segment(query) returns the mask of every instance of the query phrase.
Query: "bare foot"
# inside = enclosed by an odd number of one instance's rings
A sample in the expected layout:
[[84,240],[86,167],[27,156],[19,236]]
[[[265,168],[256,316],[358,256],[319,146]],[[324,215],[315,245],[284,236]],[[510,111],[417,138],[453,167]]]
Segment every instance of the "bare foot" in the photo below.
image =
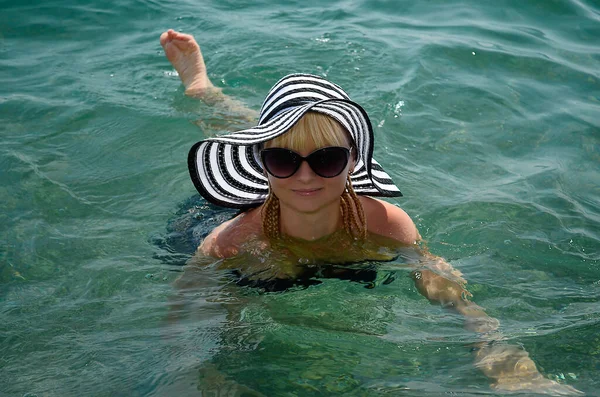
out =
[[255,111],[248,108],[242,103],[223,94],[220,88],[214,87],[208,77],[203,57],[199,46],[192,35],[184,34],[173,30],[169,30],[160,35],[160,43],[164,50],[166,56],[178,73],[181,80],[185,88],[185,94],[189,96],[198,98],[211,105],[218,105],[239,114],[244,120],[251,121],[255,121],[258,115]]
[[206,68],[200,48],[192,35],[180,33],[173,30],[169,30],[160,36],[160,43],[164,50],[166,56],[178,73],[181,80],[186,90],[186,94],[191,95],[197,94],[204,90],[213,87],[207,75]]

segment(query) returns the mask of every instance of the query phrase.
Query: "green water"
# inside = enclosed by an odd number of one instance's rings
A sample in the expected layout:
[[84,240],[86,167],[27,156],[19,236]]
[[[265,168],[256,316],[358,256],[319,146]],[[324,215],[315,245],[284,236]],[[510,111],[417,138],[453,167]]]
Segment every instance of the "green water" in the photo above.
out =
[[[271,84],[290,71],[322,74],[346,89],[370,113],[376,136],[376,156],[406,195],[394,201],[412,216],[433,253],[443,256],[464,273],[477,302],[500,320],[503,335],[526,348],[544,374],[597,397],[600,382],[600,121],[600,2],[587,0],[377,2],[373,0],[322,2],[216,1],[72,1],[0,1],[0,396],[77,396],[200,395],[201,388],[242,386],[268,395],[392,395],[425,396],[492,393],[487,379],[475,368],[468,344],[478,337],[464,329],[459,317],[427,302],[416,290],[407,272],[399,271],[395,282],[369,289],[358,283],[332,279],[304,290],[265,295],[221,282],[223,275],[211,268],[198,275],[201,285],[185,291],[172,286],[192,249],[209,229],[233,214],[199,202],[185,166],[188,148],[205,135],[237,127],[236,117],[185,97],[177,76],[163,56],[157,37],[168,27],[195,34],[204,52],[211,79],[231,95],[257,109]],[[173,303],[183,296],[189,304],[174,309]]]

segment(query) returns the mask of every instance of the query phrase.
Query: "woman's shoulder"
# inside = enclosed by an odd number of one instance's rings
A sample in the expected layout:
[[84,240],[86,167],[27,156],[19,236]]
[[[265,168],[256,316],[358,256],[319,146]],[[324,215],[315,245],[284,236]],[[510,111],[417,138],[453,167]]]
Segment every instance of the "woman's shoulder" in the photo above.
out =
[[385,201],[365,196],[358,196],[363,207],[367,221],[368,232],[390,238],[405,244],[413,244],[420,240],[420,236],[414,223],[408,214],[402,209]]
[[260,209],[251,209],[238,215],[232,219],[223,223],[217,227],[206,237],[197,249],[205,255],[221,258],[234,256],[240,253],[240,249],[244,243],[260,237],[262,229],[261,224]]

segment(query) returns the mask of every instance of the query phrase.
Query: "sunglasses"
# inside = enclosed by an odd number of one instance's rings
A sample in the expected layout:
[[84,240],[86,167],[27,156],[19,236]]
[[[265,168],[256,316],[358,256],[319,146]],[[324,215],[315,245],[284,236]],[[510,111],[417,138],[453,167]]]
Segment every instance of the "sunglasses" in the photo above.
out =
[[305,157],[291,150],[283,148],[271,148],[265,149],[260,152],[262,163],[267,172],[274,177],[279,178],[289,178],[299,169],[303,161],[307,162],[315,174],[324,178],[332,178],[338,176],[345,169],[349,159],[350,149],[343,147],[326,147],[317,150]]

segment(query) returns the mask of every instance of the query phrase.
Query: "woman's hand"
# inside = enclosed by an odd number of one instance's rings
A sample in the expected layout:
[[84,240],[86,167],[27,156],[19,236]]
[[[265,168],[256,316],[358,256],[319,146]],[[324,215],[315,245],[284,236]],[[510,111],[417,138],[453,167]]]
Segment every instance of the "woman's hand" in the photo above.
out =
[[487,315],[484,309],[469,300],[472,296],[465,288],[465,284],[461,274],[456,271],[444,261],[440,259],[426,264],[431,270],[422,268],[413,272],[412,277],[419,292],[432,302],[438,303],[463,315],[465,319],[465,327],[470,330],[482,334],[483,337],[496,339],[492,342],[480,345],[477,350],[476,365],[487,377],[493,380],[491,387],[499,391],[514,392],[529,392],[553,395],[584,395],[580,391],[568,385],[561,384],[553,380],[545,378],[539,371],[527,352],[518,346],[507,344],[501,341],[502,335],[496,332],[499,326],[498,320]]
[[535,364],[531,359],[526,351],[515,345],[511,345],[500,342],[487,344],[478,349],[476,359],[476,366],[489,378],[494,380],[491,386],[495,389],[505,391],[513,392],[517,391],[522,392],[527,391],[535,393],[554,395],[567,395],[572,396],[583,395],[582,392],[568,385],[561,384],[553,380],[545,378],[538,370]]

